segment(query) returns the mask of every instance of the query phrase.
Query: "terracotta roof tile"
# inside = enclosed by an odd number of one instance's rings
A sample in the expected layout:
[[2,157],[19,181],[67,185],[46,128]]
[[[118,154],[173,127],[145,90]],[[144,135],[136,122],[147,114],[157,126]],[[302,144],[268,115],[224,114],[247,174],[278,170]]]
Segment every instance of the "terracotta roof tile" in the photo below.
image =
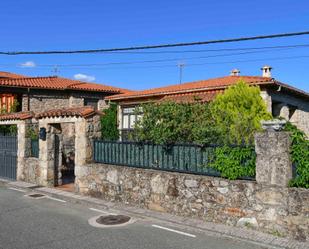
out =
[[241,78],[245,81],[250,84],[261,84],[274,82],[272,78],[255,76],[227,76],[225,77],[216,78],[205,80],[191,82],[163,87],[144,90],[142,91],[135,91],[116,95],[107,97],[111,100],[124,99],[143,97],[154,96],[187,92],[198,91],[203,90],[204,91],[208,90],[221,89],[237,83]]
[[95,91],[100,91],[119,92],[123,93],[132,92],[129,90],[115,87],[99,84],[93,83],[89,83],[82,82],[74,84],[73,84],[68,88],[78,90]]
[[183,103],[202,102],[208,102],[214,99],[219,93],[223,93],[223,90],[210,90],[212,91],[198,92],[188,93],[170,94],[163,97],[160,101],[172,101],[178,103]]
[[0,71],[0,78],[27,78],[27,76],[22,75],[8,72],[4,72]]
[[114,93],[124,93],[131,92],[128,90],[114,87],[101,84],[90,83],[58,77],[54,76],[55,77],[37,77],[15,78],[0,78],[0,86],[5,86],[31,88],[48,89],[61,90],[66,90],[68,89],[75,90],[94,91]]
[[39,119],[39,118],[56,117],[88,117],[97,113],[100,114],[100,113],[95,111],[93,107],[89,106],[84,106],[86,107],[67,108],[59,109],[55,109],[43,112],[36,115],[35,117]]
[[33,117],[33,113],[31,112],[19,112],[15,113],[11,113],[3,114],[0,115],[0,119],[1,121],[12,120],[22,120],[29,119]]

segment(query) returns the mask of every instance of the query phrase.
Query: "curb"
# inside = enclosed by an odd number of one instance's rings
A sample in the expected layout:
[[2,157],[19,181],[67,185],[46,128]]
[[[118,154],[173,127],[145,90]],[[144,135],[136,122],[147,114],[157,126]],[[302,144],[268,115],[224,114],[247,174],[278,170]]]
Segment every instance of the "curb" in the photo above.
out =
[[196,230],[196,231],[203,232],[210,236],[217,236],[241,240],[242,241],[248,242],[269,248],[280,249],[309,249],[308,243],[304,242],[300,242],[292,239],[277,237],[270,234],[263,233],[255,230],[248,229],[207,222],[191,218],[187,218],[145,209],[135,207],[124,204],[111,202],[100,199],[87,196],[83,196],[78,194],[52,188],[44,187],[40,187],[34,184],[24,182],[3,180],[0,177],[0,181],[6,185],[20,188],[39,193],[49,194],[51,197],[60,198],[71,203],[85,204],[95,206],[104,210],[112,212],[121,213],[137,217],[137,218],[160,221],[160,223],[170,224],[174,227],[180,227],[180,226]]

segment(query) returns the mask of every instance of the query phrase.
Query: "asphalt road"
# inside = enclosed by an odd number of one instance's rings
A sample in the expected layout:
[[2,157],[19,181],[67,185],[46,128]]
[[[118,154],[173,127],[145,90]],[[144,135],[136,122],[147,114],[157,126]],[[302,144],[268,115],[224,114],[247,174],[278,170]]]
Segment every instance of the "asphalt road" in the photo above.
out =
[[0,249],[37,249],[41,248],[56,249],[86,249],[91,248],[114,249],[227,249],[258,249],[265,248],[258,245],[232,239],[207,235],[201,232],[194,230],[190,231],[185,227],[174,227],[161,224],[152,220],[137,218],[135,222],[121,227],[98,228],[89,225],[88,220],[93,217],[100,215],[100,211],[91,210],[89,206],[81,204],[69,203],[47,198],[37,199],[32,199],[26,196],[25,193],[0,185]]

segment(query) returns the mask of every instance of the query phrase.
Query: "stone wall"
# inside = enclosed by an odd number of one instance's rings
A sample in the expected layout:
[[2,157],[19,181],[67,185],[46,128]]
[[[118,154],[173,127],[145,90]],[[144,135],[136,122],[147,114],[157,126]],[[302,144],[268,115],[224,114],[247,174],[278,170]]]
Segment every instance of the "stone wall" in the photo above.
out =
[[104,99],[105,98],[104,94],[92,93],[79,92],[75,93],[51,92],[47,92],[41,91],[43,92],[36,91],[35,93],[27,94],[23,94],[22,99],[22,111],[26,111],[30,110],[35,113],[39,113],[45,111],[53,109],[58,109],[72,107],[80,107],[84,106],[84,101],[87,97],[87,99],[95,99],[98,103],[98,107],[97,105],[98,110],[102,110],[108,107]]
[[26,133],[24,137],[25,141],[25,149],[24,147],[25,154],[23,159],[24,165],[24,167],[22,167],[22,171],[19,176],[19,180],[20,180],[36,184],[40,184],[41,168],[40,170],[39,163],[39,159],[37,158],[31,157],[31,138],[27,137],[27,130],[33,128],[37,128],[38,123],[30,123],[26,124]]
[[[285,92],[281,91],[273,91],[269,90],[268,93],[271,98],[274,108],[273,112],[279,116],[283,117],[287,120],[291,121],[294,124],[300,129],[304,131],[309,138],[309,100],[303,97],[297,96],[297,97]],[[274,103],[278,103],[275,106]]]
[[260,94],[263,100],[265,101],[267,109],[268,112],[272,113],[272,99],[267,90],[265,89],[261,89],[261,93]]
[[70,108],[71,107],[77,107],[84,106],[84,100],[87,99],[92,99],[97,100],[98,103],[97,108],[98,110],[102,110],[108,107],[108,106],[105,101],[103,96],[99,94],[91,93],[80,93],[76,94],[72,93],[69,99]]
[[269,186],[259,184],[253,181],[230,181],[226,179],[160,171],[99,164],[89,164],[80,168],[78,177],[76,181],[77,190],[83,194],[103,198],[107,200],[131,204],[136,206],[183,216],[200,218],[208,221],[237,226],[243,226],[283,236],[292,236],[297,239],[302,240],[309,239],[309,190],[303,189]]
[[292,163],[291,159],[290,152],[291,141],[289,132],[280,132],[267,131],[263,132],[255,133],[255,151],[257,156],[256,159],[256,180],[260,183],[266,185],[273,185],[286,187],[292,178]]
[[27,182],[36,184],[40,184],[40,179],[41,171],[39,165],[39,159],[37,158],[31,157],[27,157],[29,158],[25,158],[25,164],[26,166],[23,171],[23,178],[22,180]]
[[60,109],[65,107],[69,107],[69,99],[67,95],[61,94],[54,95],[52,94],[31,94],[30,96],[30,100],[28,100],[28,95],[24,94],[22,101],[22,107],[23,111],[27,111],[29,107],[34,113],[44,112],[43,111],[54,109]]

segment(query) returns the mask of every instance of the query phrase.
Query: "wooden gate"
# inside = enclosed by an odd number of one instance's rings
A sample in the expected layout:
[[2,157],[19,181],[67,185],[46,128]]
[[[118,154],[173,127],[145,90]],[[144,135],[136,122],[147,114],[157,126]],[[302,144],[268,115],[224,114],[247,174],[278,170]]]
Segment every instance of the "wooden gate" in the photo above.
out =
[[8,135],[0,135],[0,177],[16,180],[17,162],[17,138],[16,136]]

